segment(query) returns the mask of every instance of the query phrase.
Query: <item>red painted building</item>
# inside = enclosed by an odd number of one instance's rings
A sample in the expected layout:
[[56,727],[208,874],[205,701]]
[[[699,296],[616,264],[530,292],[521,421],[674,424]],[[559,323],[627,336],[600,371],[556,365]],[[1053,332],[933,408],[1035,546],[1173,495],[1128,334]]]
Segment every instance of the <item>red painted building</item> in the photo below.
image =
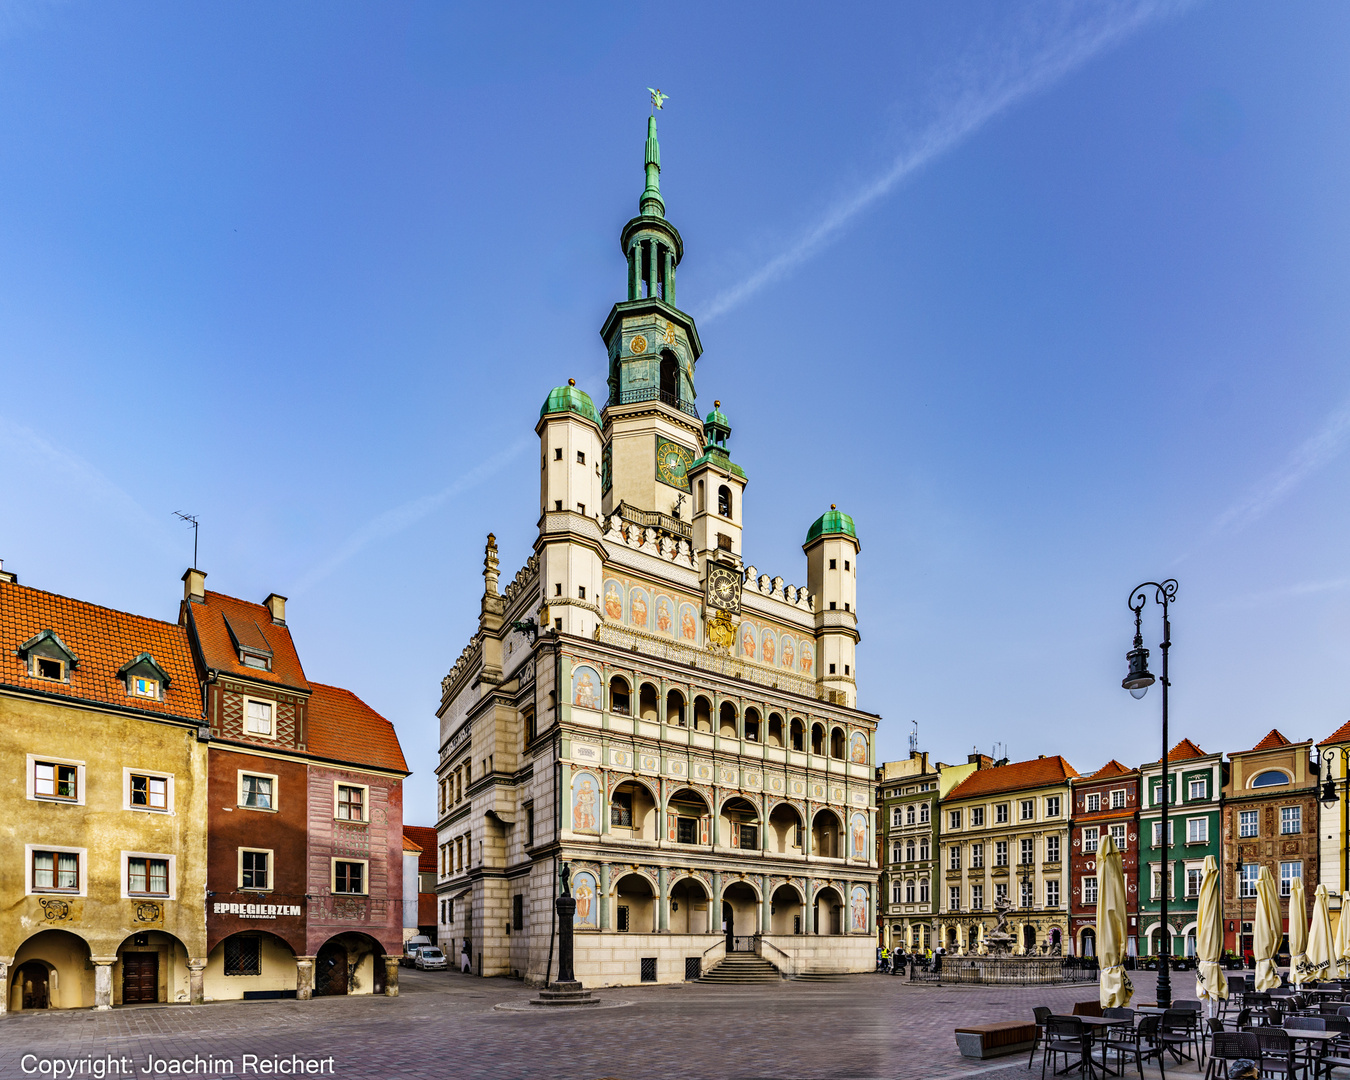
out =
[[416,926],[419,933],[428,937],[433,942],[437,941],[438,918],[436,885],[437,881],[437,832],[435,828],[404,825],[404,835],[419,848],[417,881],[418,885]]
[[1138,935],[1139,795],[1139,771],[1125,767],[1113,759],[1093,774],[1072,780],[1073,792],[1070,851],[1070,949],[1076,955],[1096,955],[1096,927],[1098,876],[1097,852],[1102,839],[1110,835],[1121,852],[1126,887],[1127,941]]
[[285,598],[272,594],[260,605],[205,590],[203,572],[188,570],[180,616],[194,651],[210,735],[209,764],[206,999],[393,992],[397,985],[397,958],[402,952],[403,847],[402,781],[408,772],[393,726],[348,690],[308,681],[285,619]]

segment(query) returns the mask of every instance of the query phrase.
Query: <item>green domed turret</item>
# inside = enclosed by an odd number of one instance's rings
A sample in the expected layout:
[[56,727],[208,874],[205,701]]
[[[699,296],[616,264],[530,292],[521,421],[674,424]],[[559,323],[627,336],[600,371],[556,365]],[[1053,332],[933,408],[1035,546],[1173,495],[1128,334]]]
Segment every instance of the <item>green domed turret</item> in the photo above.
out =
[[820,517],[809,529],[805,544],[809,545],[814,541],[826,535],[846,535],[856,540],[857,535],[853,519],[848,515],[837,510],[836,506],[832,504],[831,509]]
[[577,388],[574,379],[569,379],[568,384],[552,389],[540,411],[541,419],[548,414],[564,412],[572,412],[600,426],[599,415],[589,395]]

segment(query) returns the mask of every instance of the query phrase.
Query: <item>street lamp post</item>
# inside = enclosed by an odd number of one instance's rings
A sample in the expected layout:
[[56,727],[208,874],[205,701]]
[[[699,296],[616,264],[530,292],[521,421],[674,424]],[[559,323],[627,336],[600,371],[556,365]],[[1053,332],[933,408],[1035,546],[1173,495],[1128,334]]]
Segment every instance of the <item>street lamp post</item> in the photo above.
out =
[[[1169,606],[1176,596],[1178,585],[1176,579],[1168,579],[1161,583],[1147,581],[1131,591],[1128,604],[1135,616],[1136,627],[1132,649],[1126,654],[1130,670],[1121,685],[1139,700],[1155,681],[1160,681],[1162,689],[1161,818],[1161,875],[1162,885],[1160,901],[1161,942],[1157,987],[1157,1004],[1163,1008],[1171,1008],[1171,984],[1170,973],[1171,947],[1168,905],[1171,879],[1169,863],[1169,829],[1168,712],[1170,629]],[[1157,680],[1148,670],[1147,663],[1149,652],[1143,645],[1141,630],[1142,611],[1150,596],[1150,589],[1154,602],[1162,606],[1163,628],[1161,677]]]
[[1238,849],[1238,855],[1236,864],[1237,894],[1239,901],[1239,918],[1236,939],[1237,949],[1242,966],[1246,969],[1246,957],[1244,939],[1245,896],[1243,890],[1243,880],[1245,865],[1243,860],[1239,840]]
[[[1350,806],[1350,747],[1325,747],[1320,755],[1326,766],[1326,775],[1321,787],[1319,800],[1325,809],[1330,810],[1339,802],[1332,771],[1332,764],[1338,755],[1342,760],[1342,765],[1346,802]],[[1350,913],[1350,909],[1347,905],[1347,895],[1350,891],[1350,832],[1343,813],[1341,827],[1342,836],[1341,883],[1340,891],[1342,919]]]

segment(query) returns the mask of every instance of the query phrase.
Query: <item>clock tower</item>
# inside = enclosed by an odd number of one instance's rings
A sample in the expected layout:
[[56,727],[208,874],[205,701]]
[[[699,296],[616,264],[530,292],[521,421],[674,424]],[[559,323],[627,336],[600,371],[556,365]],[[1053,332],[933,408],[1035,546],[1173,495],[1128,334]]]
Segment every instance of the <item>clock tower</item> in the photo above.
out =
[[613,306],[600,331],[608,352],[608,401],[603,410],[602,512],[612,514],[621,505],[688,521],[691,492],[689,471],[702,449],[702,430],[695,405],[694,371],[702,350],[694,320],[676,306],[676,269],[683,255],[683,239],[664,215],[664,202],[659,189],[660,157],[655,116],[649,118],[644,164],[646,184],[639,203],[639,214],[624,226],[620,239],[627,266],[627,299]]

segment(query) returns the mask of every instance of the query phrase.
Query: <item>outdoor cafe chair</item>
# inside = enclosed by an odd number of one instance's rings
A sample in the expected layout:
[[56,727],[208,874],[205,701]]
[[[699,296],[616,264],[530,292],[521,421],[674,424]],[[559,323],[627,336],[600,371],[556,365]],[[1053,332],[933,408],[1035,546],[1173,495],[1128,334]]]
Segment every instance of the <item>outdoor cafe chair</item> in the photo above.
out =
[[1197,1014],[1188,1010],[1172,1008],[1165,1011],[1161,1017],[1159,1035],[1162,1046],[1174,1056],[1178,1063],[1191,1056],[1188,1049],[1195,1048],[1195,1061],[1200,1062],[1200,1034]]
[[1143,1080],[1143,1064],[1157,1058],[1161,1076],[1165,1080],[1164,1049],[1158,1037],[1160,1017],[1156,1015],[1148,1015],[1143,1018],[1136,1028],[1114,1027],[1107,1029],[1106,1040],[1103,1045],[1103,1065],[1105,1069],[1108,1054],[1115,1053],[1117,1061],[1117,1071],[1123,1075],[1125,1058],[1131,1058],[1136,1064],[1141,1079]]
[[1027,1069],[1031,1070],[1036,1052],[1045,1037],[1046,1023],[1053,1011],[1047,1007],[1033,1007],[1033,1014],[1036,1030]]
[[1286,1032],[1266,1029],[1258,1029],[1255,1034],[1259,1049],[1260,1072],[1264,1073],[1278,1069],[1289,1080],[1293,1080],[1298,1054],[1293,1040]]
[[1259,1061],[1259,1046],[1255,1035],[1243,1032],[1224,1032],[1220,1031],[1215,1033],[1210,1059],[1205,1075],[1206,1080],[1217,1080],[1221,1076],[1226,1080],[1229,1076],[1228,1065],[1230,1061],[1246,1060]]
[[1077,1058],[1077,1064],[1089,1077],[1096,1077],[1091,1054],[1091,1036],[1079,1017],[1051,1015],[1046,1022],[1046,1033],[1042,1054],[1042,1080],[1044,1080],[1047,1063],[1054,1069],[1055,1060],[1060,1054],[1065,1057],[1064,1069],[1055,1071],[1055,1076],[1076,1066],[1073,1059]]
[[1133,1009],[1122,1007],[1107,1007],[1102,1009],[1102,1014],[1104,1018],[1113,1019],[1127,1019],[1133,1021],[1135,1014]]

